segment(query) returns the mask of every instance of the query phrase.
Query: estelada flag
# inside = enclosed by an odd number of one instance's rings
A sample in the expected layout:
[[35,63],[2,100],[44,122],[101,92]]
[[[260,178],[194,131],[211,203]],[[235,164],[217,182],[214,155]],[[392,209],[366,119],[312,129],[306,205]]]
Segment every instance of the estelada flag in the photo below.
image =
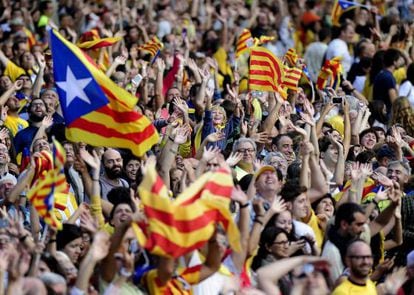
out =
[[253,46],[254,45],[254,41],[251,34],[250,30],[246,29],[244,29],[240,35],[237,42],[236,47],[236,58],[237,58],[241,55],[249,50],[249,48]]
[[137,48],[137,49],[150,53],[151,56],[156,56],[157,52],[161,49],[163,48],[163,44],[155,35],[153,38],[146,43]]
[[68,139],[74,142],[84,142],[90,145],[130,149],[137,156],[141,156],[158,142],[159,137],[155,128],[148,119],[134,109],[137,103],[137,98],[118,86],[103,73],[98,68],[88,55],[76,46],[63,38],[58,32],[50,29],[50,39],[54,70],[54,76],[65,121],[65,132]]
[[168,196],[168,191],[161,178],[157,173],[154,166],[148,169],[139,188],[139,193],[147,221],[138,224],[134,223],[133,227],[140,245],[156,255],[175,258],[179,257],[203,246],[213,235],[217,223],[221,225],[227,233],[230,246],[236,251],[240,251],[240,233],[232,217],[229,207],[233,184],[231,173],[222,169],[215,172],[209,172],[203,175],[183,192],[173,201]]
[[362,5],[361,4],[357,2],[341,0],[336,0],[333,8],[331,13],[332,23],[335,26],[340,26],[340,18],[343,13],[351,9],[352,9]]
[[249,79],[249,89],[261,91],[276,92],[280,93],[282,97],[286,99],[286,93],[283,89],[284,74],[283,69],[283,65],[279,59],[270,51],[263,47],[252,47],[250,56]]

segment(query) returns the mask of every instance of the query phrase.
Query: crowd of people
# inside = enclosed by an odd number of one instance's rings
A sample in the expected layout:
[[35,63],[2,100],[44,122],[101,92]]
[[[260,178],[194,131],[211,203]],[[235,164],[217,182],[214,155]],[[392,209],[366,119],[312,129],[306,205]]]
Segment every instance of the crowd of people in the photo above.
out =
[[[317,294],[414,294],[414,178],[411,171],[414,164],[414,45],[414,1],[356,1],[333,22],[331,14],[338,2],[330,0],[222,0],[119,0],[56,0],[52,1],[2,0],[0,8],[0,294]],[[48,26],[56,28],[63,37],[82,48],[111,80],[138,98],[136,110],[150,119],[160,134],[160,142],[140,158],[125,150],[69,141],[65,136],[65,124],[53,71],[53,61],[48,42]],[[220,225],[204,246],[177,259],[155,255],[139,244],[131,225],[146,218],[142,210],[138,189],[150,166],[155,165],[173,200],[205,172],[226,169],[233,174],[234,182],[230,209],[239,228],[241,251],[232,251],[227,237]],[[236,44],[244,29],[249,29],[253,38],[268,36],[269,42],[262,44],[285,64],[288,49],[294,49],[298,55],[297,68],[308,67],[309,79],[303,78],[296,90],[288,90],[286,99],[278,92],[249,91],[249,53],[236,54]],[[61,142],[66,153],[64,173],[71,192],[64,196],[65,208],[55,207],[55,216],[64,224],[61,230],[47,226],[27,197],[38,174],[36,161],[51,150],[52,137]],[[338,56],[342,65],[342,74],[333,87],[317,88],[318,76],[324,62]],[[155,35],[164,44],[155,56],[142,49]],[[115,40],[109,46],[91,48],[84,44],[104,40]]]

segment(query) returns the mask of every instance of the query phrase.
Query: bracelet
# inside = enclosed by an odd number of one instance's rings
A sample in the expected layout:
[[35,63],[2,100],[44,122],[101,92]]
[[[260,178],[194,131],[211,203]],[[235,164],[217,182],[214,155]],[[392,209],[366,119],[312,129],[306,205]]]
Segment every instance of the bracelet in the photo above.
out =
[[51,244],[56,242],[56,239],[50,239],[48,242],[48,244]]
[[249,205],[248,201],[247,203],[242,205],[240,203],[240,207],[239,205],[240,209],[247,208]]
[[174,138],[173,138],[170,136],[168,136],[168,139],[172,141],[173,142],[174,142]]
[[92,178],[93,181],[99,181],[99,179],[96,179]]
[[127,278],[132,276],[132,272],[128,271],[123,267],[122,267],[119,272],[119,273],[122,277],[126,277]]
[[256,218],[254,219],[254,223],[258,223],[263,226],[263,222],[259,220]]

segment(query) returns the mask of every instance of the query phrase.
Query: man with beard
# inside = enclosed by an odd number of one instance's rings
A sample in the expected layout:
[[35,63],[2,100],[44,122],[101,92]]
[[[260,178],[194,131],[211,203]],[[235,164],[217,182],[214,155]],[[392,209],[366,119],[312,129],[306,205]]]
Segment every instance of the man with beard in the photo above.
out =
[[333,292],[332,295],[353,294],[367,294],[365,295],[377,294],[376,287],[374,283],[369,279],[369,277],[373,264],[373,258],[371,249],[369,245],[362,240],[356,240],[351,242],[347,248],[345,260],[347,266],[348,266],[350,273],[347,279],[340,284]]
[[23,85],[22,81],[18,80],[18,81],[14,83],[12,87],[9,91],[13,93],[9,97],[5,104],[8,109],[6,118],[4,124],[11,132],[14,137],[17,133],[17,132],[25,128],[29,125],[28,122],[19,116],[19,111],[21,107],[20,101],[17,95],[16,91],[20,90]]
[[30,148],[32,142],[39,128],[42,124],[42,120],[47,114],[46,110],[46,106],[42,99],[35,99],[30,102],[28,107],[29,117],[29,126],[26,128],[17,132],[17,133],[14,139],[14,143],[15,149],[17,154],[21,153],[25,148]]
[[104,200],[107,200],[107,195],[110,190],[116,187],[129,187],[128,182],[124,179],[121,178],[122,173],[123,161],[121,155],[117,150],[109,148],[104,152],[103,157],[104,174],[99,179],[101,190],[101,195]]

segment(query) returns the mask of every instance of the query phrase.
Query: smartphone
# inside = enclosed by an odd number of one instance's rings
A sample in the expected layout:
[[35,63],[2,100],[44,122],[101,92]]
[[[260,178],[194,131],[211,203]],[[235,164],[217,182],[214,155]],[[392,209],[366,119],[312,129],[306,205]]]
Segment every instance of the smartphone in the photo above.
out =
[[139,74],[137,74],[131,81],[137,88],[141,82],[143,77]]
[[343,98],[341,97],[333,97],[332,100],[333,103],[336,104],[342,104],[342,102]]

